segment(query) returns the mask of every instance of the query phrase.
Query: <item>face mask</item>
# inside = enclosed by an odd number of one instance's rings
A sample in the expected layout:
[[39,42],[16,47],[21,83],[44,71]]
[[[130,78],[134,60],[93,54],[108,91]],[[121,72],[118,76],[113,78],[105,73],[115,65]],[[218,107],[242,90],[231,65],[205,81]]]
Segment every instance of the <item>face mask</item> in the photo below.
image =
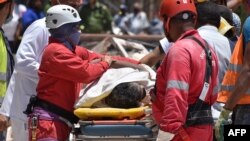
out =
[[81,32],[80,31],[76,31],[78,32],[75,32],[69,35],[67,39],[68,39],[68,40],[72,46],[75,46],[79,44]]

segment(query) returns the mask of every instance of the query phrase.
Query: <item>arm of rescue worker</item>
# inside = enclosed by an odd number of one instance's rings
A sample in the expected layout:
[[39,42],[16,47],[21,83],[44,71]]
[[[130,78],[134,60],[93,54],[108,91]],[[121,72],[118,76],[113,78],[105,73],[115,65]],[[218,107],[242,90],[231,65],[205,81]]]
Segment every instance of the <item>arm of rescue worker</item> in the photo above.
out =
[[[71,81],[88,84],[89,83],[98,78],[109,68],[109,62],[107,61],[102,61],[106,59],[105,58],[101,61],[97,63],[90,63],[88,59],[83,59],[80,57],[70,52],[66,52],[59,50],[52,56],[52,54],[49,59],[51,63],[49,68],[45,65],[46,69],[49,69],[50,75],[54,77],[59,77],[57,78],[65,79]],[[107,60],[112,60],[111,58]],[[52,47],[53,49],[53,46],[49,46]],[[39,70],[42,69],[41,67]]]
[[160,125],[160,130],[170,133],[175,134],[177,134],[182,127],[185,124],[188,106],[188,97],[189,85],[191,73],[191,69],[190,62],[191,62],[189,53],[186,49],[182,48],[178,48],[173,47],[166,57],[167,61],[163,60],[164,63],[168,63],[165,66],[163,75],[167,75],[166,78],[166,87],[164,97],[164,110],[162,115],[162,119]]
[[233,109],[243,94],[247,92],[247,91],[250,87],[249,85],[250,83],[250,25],[246,23],[250,23],[250,19],[249,17],[246,21],[245,25],[244,23],[243,30],[244,42],[245,46],[244,57],[242,69],[240,73],[237,81],[235,87],[235,89],[233,90],[231,95],[227,101],[224,107],[229,110],[233,110]]
[[15,79],[14,75],[16,72],[14,71],[9,83],[9,85],[7,89],[6,94],[3,100],[0,110],[0,131],[2,131],[6,130],[10,123],[9,121],[10,111],[12,100],[13,99],[14,87],[16,85],[12,85],[15,83]]
[[[79,47],[75,49],[77,50],[76,51],[79,56],[80,54],[80,57],[84,59],[89,60],[89,61],[95,63],[93,62],[98,62],[102,59],[101,58],[105,56],[105,55],[97,53],[94,52],[83,47]],[[112,56],[112,59],[115,60],[123,61],[128,62],[134,64],[139,64],[140,62],[133,59],[128,58],[119,56]]]
[[139,62],[143,63],[141,64],[146,64],[152,67],[153,66],[158,62],[164,58],[165,54],[167,54],[168,51],[173,44],[169,42],[167,38],[165,37],[159,41],[160,45],[157,47],[151,52],[147,55],[142,58]]
[[44,23],[43,25],[41,21],[37,21],[33,23],[26,29],[26,30],[24,34],[18,50],[16,56],[16,62],[15,69],[18,73],[26,76],[33,81],[37,83],[38,77],[38,76],[37,72],[40,65],[40,59],[42,55],[44,48],[48,43],[49,32],[48,31]]
[[155,65],[158,61],[162,60],[165,54],[165,53],[161,51],[159,46],[157,47],[153,50],[153,51],[146,55],[141,59],[139,61],[140,63],[149,65],[151,67]]
[[[118,56],[112,56],[112,60],[113,60],[111,64],[110,65],[111,68],[117,68],[130,67],[135,69],[144,70],[146,69],[142,66],[137,64],[141,63],[137,61],[136,60],[124,57]],[[83,59],[87,59],[91,62],[89,63],[96,63],[102,60],[100,59],[105,56],[104,55],[93,52],[81,47],[79,47],[78,49],[77,47],[77,52]]]

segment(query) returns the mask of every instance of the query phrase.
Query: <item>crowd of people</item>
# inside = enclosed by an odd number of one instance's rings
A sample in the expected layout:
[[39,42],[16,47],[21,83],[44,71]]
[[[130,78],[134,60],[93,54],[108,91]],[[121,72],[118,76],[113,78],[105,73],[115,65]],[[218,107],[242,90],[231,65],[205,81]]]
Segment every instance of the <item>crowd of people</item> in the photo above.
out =
[[[250,16],[244,22],[233,12],[241,3],[250,14],[250,0],[163,0],[159,8],[159,12],[151,22],[148,21],[147,15],[143,12],[141,3],[135,2],[133,6],[133,11],[129,14],[127,5],[121,4],[119,14],[112,16],[108,8],[97,0],[50,0],[50,7],[45,13],[43,9],[45,4],[40,0],[27,0],[27,7],[16,3],[12,0],[0,0],[0,94],[1,98],[0,119],[0,140],[5,140],[6,130],[11,124],[12,131],[6,133],[11,135],[14,141],[57,140],[67,141],[73,125],[79,120],[73,113],[74,105],[84,84],[88,84],[101,77],[108,69],[128,67],[142,71],[146,71],[142,64],[153,66],[160,61],[160,65],[157,69],[157,74],[154,88],[150,92],[152,105],[153,117],[159,128],[158,134],[156,138],[157,141],[182,141],[199,141],[201,136],[204,141],[223,140],[223,125],[228,124],[231,118],[232,124],[243,125],[250,125],[249,116],[249,109],[250,99],[249,95],[250,45]],[[166,35],[163,39],[159,41],[160,45],[147,55],[138,61],[129,58],[99,54],[79,46],[81,32],[86,33],[103,33],[136,35],[144,33]],[[119,87],[104,101],[110,105],[116,105],[123,104],[122,107],[127,107],[127,103],[111,103],[118,97],[116,90],[120,87],[132,88],[139,92],[136,101],[129,99],[131,92],[126,99],[132,105],[139,106],[138,102],[145,97],[145,92],[141,85],[130,83]]]
[[[137,2],[133,6],[133,12],[129,12],[128,7],[124,4],[119,5],[119,11],[114,15],[111,14],[111,10],[105,5],[101,3],[96,0],[86,0],[80,7],[79,13],[81,18],[86,20],[81,21],[81,29],[83,33],[111,33],[119,35],[126,34],[132,35],[143,34],[152,34],[163,35],[162,23],[157,16],[150,22],[147,17],[146,13],[142,9],[142,4]],[[13,19],[2,27],[5,32],[6,30],[6,35],[5,35],[8,39],[12,52],[15,54],[21,41],[22,36],[29,25],[35,21],[39,19],[44,18],[46,13],[46,9],[51,6],[52,3],[41,0],[28,0],[23,4],[14,1],[14,7],[12,15],[13,15]]]

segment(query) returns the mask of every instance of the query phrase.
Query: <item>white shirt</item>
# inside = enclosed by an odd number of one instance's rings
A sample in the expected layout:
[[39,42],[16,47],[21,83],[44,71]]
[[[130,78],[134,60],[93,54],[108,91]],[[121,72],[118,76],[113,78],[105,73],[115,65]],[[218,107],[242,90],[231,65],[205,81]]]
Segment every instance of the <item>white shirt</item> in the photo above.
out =
[[[211,47],[213,48],[217,56],[219,65],[219,71],[218,73],[219,87],[222,82],[223,78],[229,64],[230,59],[231,55],[231,51],[229,41],[227,38],[219,33],[217,28],[213,26],[207,25],[198,28],[198,31],[202,38],[206,40]],[[212,106],[212,115],[214,119],[218,119],[219,115],[220,115],[220,111],[219,111],[214,107],[222,106],[216,103]]]
[[231,55],[231,51],[229,41],[226,37],[219,33],[217,28],[213,26],[207,25],[206,25],[199,28],[198,27],[198,31],[201,37],[207,41],[209,45],[213,48],[218,58],[219,67],[219,71],[218,75],[219,79],[219,83],[221,83],[223,79],[224,75],[230,60]]
[[12,118],[16,118],[20,120],[27,120],[27,116],[23,112],[26,108],[29,101],[31,95],[36,95],[36,88],[38,81],[38,69],[40,65],[42,55],[44,48],[48,43],[49,33],[46,27],[45,22],[45,18],[38,20],[31,24],[24,33],[23,38],[18,51],[16,55],[16,60],[17,58],[15,69],[13,74],[9,85],[1,108],[0,109],[0,113],[4,115],[9,116]]
[[80,95],[81,95],[75,105],[75,108],[86,107],[90,107],[101,101],[103,98],[107,97],[116,86],[122,83],[129,82],[135,82],[141,84],[147,90],[151,89],[154,86],[156,78],[156,73],[149,66],[143,65],[143,66],[147,71],[140,71],[136,69],[130,68],[126,68],[110,69],[105,72],[99,79],[94,82],[90,84],[84,89],[81,90]]
[[[149,27],[149,24],[146,13],[141,11],[142,12],[140,12],[136,15],[133,13],[129,14],[124,21],[124,22],[121,23],[121,27],[127,26],[127,30],[133,34],[138,34],[142,32],[143,32],[143,30]],[[124,25],[124,24],[128,24],[129,25]],[[125,27],[124,29],[126,29]]]
[[7,23],[2,26],[3,29],[5,33],[5,35],[8,39],[10,41],[14,41],[14,37],[17,27],[18,23],[20,18],[22,17],[23,13],[25,13],[27,9],[24,5],[20,4],[15,4],[14,7],[13,14],[12,12],[13,17],[10,22]]

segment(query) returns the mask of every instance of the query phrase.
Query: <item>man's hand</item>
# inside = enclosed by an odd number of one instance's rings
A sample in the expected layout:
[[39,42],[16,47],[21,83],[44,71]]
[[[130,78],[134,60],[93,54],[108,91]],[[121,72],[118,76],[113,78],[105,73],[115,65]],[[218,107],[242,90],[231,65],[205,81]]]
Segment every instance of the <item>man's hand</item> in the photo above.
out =
[[103,60],[100,58],[92,60],[89,62],[95,64],[93,63],[98,63]]
[[223,135],[223,131],[224,125],[225,125],[229,124],[228,119],[229,121],[229,115],[231,112],[231,111],[224,108],[222,108],[222,110],[218,120],[217,121],[215,125],[215,134],[217,141],[223,141],[224,139]]
[[4,116],[5,115],[0,114],[0,131],[3,131],[7,129],[9,125],[9,121],[8,117]]
[[102,59],[102,61],[104,61],[108,63],[109,65],[110,66],[112,62],[113,61],[111,56],[104,56]]
[[138,70],[141,71],[147,71],[147,69],[141,64],[140,63],[137,67]]

